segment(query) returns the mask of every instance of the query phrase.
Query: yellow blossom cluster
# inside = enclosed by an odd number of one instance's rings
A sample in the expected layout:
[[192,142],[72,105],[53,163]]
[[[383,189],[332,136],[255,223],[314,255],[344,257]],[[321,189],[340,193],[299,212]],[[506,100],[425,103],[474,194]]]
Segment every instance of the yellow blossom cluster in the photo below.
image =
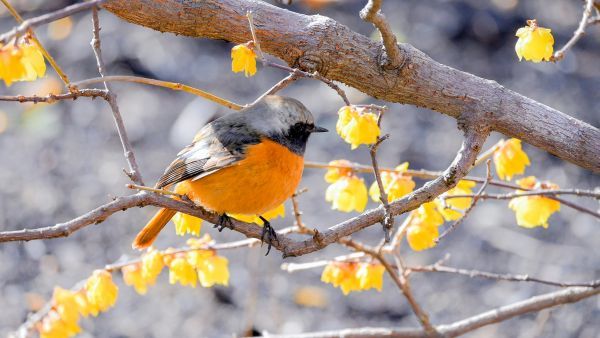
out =
[[45,75],[46,67],[43,55],[38,46],[27,38],[25,38],[16,43],[13,41],[3,46],[0,43],[0,78],[4,80],[6,86],[10,86],[13,82],[20,81],[32,81]]
[[[409,163],[405,162],[395,168],[394,172],[386,171],[382,171],[380,175],[384,189],[388,198],[388,202],[398,199],[408,194],[413,191],[416,185],[411,176],[407,176],[403,174],[408,169]],[[369,189],[369,194],[374,202],[380,202],[380,190],[377,182],[375,180]]]
[[516,33],[518,39],[515,48],[516,53],[520,61],[523,59],[537,63],[544,61],[550,61],[553,54],[553,49],[554,39],[550,29],[541,27],[539,27],[536,20],[527,20],[527,26],[519,28]]
[[184,286],[188,285],[195,288],[199,280],[202,287],[211,287],[216,284],[227,286],[229,281],[228,259],[224,257],[216,255],[213,250],[195,250],[184,253],[177,253],[169,263],[169,280],[170,284],[174,284],[179,283]]
[[118,294],[118,288],[112,280],[112,275],[107,270],[96,270],[87,280],[84,287],[77,291],[68,290],[56,287],[52,299],[52,308],[39,324],[38,329],[41,338],[56,338],[71,337],[79,333],[81,330],[78,323],[81,316],[86,317],[90,315],[95,316],[107,310],[115,304]]
[[[362,212],[366,207],[368,200],[367,189],[363,179],[357,176],[353,170],[344,168],[330,168],[325,175],[325,180],[332,184],[327,188],[325,198],[327,202],[332,202],[332,209],[347,212],[355,211]],[[330,162],[330,165],[336,166],[343,165],[349,165],[349,162],[342,160]]]
[[231,51],[232,65],[232,71],[236,73],[244,71],[245,77],[254,76],[257,70],[256,65],[256,55],[253,49],[249,48],[247,44],[241,44],[233,47]]
[[172,220],[175,226],[175,231],[178,236],[183,236],[187,233],[197,236],[199,236],[201,228],[202,223],[202,219],[184,213],[178,212],[173,216]]
[[439,236],[439,232],[438,227],[444,223],[444,220],[442,216],[438,211],[434,202],[429,202],[423,204],[417,209],[410,213],[407,228],[407,240],[411,248],[416,251],[420,251],[434,247]]
[[362,144],[367,144],[367,145],[375,143],[380,134],[380,129],[377,122],[377,117],[374,113],[367,112],[365,108],[354,106],[344,106],[338,110],[338,120],[336,124],[336,131],[347,143],[351,144],[351,149],[355,149]]
[[[549,217],[555,212],[560,211],[560,202],[540,195],[524,196],[511,199],[508,207],[515,211],[516,219],[519,226],[530,228],[541,226],[547,229]],[[559,189],[558,185],[550,182],[538,182],[534,176],[529,176],[516,181],[522,188],[540,190],[549,189]],[[517,190],[517,193],[522,193],[522,190]]]
[[164,251],[152,250],[142,256],[141,262],[125,266],[122,270],[124,281],[127,285],[133,286],[138,293],[144,295],[147,291],[148,286],[153,285],[165,265],[169,268],[169,283],[174,284],[179,283],[184,286],[188,285],[196,288],[198,280],[203,287],[211,287],[216,284],[228,286],[229,279],[228,260],[224,257],[216,255],[215,250],[204,249],[211,240],[210,236],[207,235],[199,239],[194,238],[187,241],[188,246],[193,250],[177,251],[173,249],[168,249]]
[[324,269],[321,276],[321,281],[332,284],[335,287],[339,287],[342,291],[344,295],[348,295],[351,291],[360,291],[374,289],[381,291],[383,283],[383,276],[385,269],[381,264],[368,263],[364,262],[330,262]]
[[462,217],[462,213],[460,211],[468,208],[472,202],[472,198],[466,197],[455,198],[444,200],[444,196],[464,195],[473,194],[472,188],[474,187],[476,183],[472,181],[460,180],[456,186],[445,193],[435,200],[436,205],[438,210],[442,215],[446,221],[457,220]]
[[522,149],[521,142],[519,139],[512,138],[508,140],[501,140],[498,144],[499,148],[494,153],[493,158],[496,172],[500,179],[507,180],[511,180],[513,176],[519,174],[519,175],[524,174],[526,167],[530,165],[529,157],[527,155]]

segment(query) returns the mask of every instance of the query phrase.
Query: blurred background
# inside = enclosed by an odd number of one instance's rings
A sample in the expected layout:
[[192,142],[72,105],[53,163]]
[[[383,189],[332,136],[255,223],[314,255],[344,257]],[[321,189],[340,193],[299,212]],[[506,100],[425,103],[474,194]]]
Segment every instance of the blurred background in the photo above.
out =
[[[383,292],[370,291],[343,296],[340,290],[320,282],[320,268],[289,274],[281,270],[282,257],[275,251],[265,258],[265,247],[222,252],[230,261],[231,280],[229,288],[191,288],[169,285],[165,271],[146,296],[139,296],[116,275],[120,293],[116,307],[96,318],[82,320],[83,337],[231,337],[250,330],[289,333],[370,326],[397,327],[419,325],[404,298],[386,275]],[[484,77],[598,127],[600,123],[600,27],[588,27],[589,31],[559,64],[518,62],[514,49],[516,30],[532,18],[553,31],[558,49],[570,38],[581,17],[583,0],[461,0],[431,1],[385,1],[383,10],[401,42],[409,42],[441,63]],[[49,105],[0,102],[0,231],[47,226],[73,218],[109,201],[111,197],[132,193],[124,187],[128,180],[121,170],[126,165],[108,105],[103,100],[81,99]],[[409,264],[430,264],[450,253],[449,266],[505,273],[524,274],[557,281],[585,281],[600,278],[600,241],[598,220],[565,207],[550,219],[550,228],[525,229],[517,226],[507,201],[483,201],[457,230],[430,251],[403,253]],[[70,287],[96,269],[125,255],[136,256],[130,241],[156,209],[150,207],[119,213],[99,225],[89,226],[67,238],[0,245],[0,335],[5,336],[50,298],[54,286]],[[230,43],[165,34],[127,23],[105,11],[100,12],[103,51],[110,75],[136,75],[189,84],[242,104],[252,101],[286,74],[278,70],[260,68],[256,76],[249,78],[230,72]],[[117,83],[113,85],[146,184],[151,185],[177,153],[205,123],[228,112],[220,106],[188,94],[145,85]],[[383,103],[390,107],[382,128],[392,136],[379,150],[380,164],[391,167],[408,160],[412,169],[443,170],[454,157],[462,139],[454,119],[425,109],[374,100],[350,88],[345,88],[352,103]],[[415,296],[436,324],[448,323],[503,305],[557,289],[537,284],[492,281],[445,274],[416,274],[411,278]],[[479,329],[468,337],[597,337],[600,330],[600,301],[598,297]],[[73,81],[98,76],[90,44],[92,33],[90,13],[83,13],[35,31]],[[600,177],[524,143],[532,164],[526,172],[568,188],[592,189],[600,185]],[[323,230],[353,215],[332,210],[324,198],[323,170],[306,169],[301,186],[309,190],[298,198],[306,225]],[[302,100],[320,124],[334,130],[337,110],[343,103],[333,90],[317,81],[299,80],[281,93]],[[378,39],[373,27],[357,16],[364,0],[295,0],[287,9],[303,13],[326,15],[362,34]],[[305,159],[324,162],[341,158],[369,164],[367,147],[352,151],[334,131],[311,137]],[[43,80],[0,86],[0,95],[62,93],[61,83],[50,66]],[[75,1],[11,0],[26,19],[63,7]],[[334,244],[323,251],[284,262],[312,262],[348,252]],[[175,235],[171,224],[160,236],[156,247],[183,246],[185,239]],[[226,230],[219,234],[206,223],[202,229],[220,242],[242,239],[241,235]],[[354,236],[368,243],[377,243],[382,235],[380,226],[373,226]],[[6,32],[16,24],[0,5],[0,32]],[[288,217],[274,221],[274,227],[292,226],[291,205],[286,203]],[[583,206],[598,209],[597,201],[576,199]],[[493,134],[485,147],[493,145],[503,135]],[[484,168],[476,168],[473,175],[485,176]],[[369,185],[374,180],[368,175],[363,176]]]

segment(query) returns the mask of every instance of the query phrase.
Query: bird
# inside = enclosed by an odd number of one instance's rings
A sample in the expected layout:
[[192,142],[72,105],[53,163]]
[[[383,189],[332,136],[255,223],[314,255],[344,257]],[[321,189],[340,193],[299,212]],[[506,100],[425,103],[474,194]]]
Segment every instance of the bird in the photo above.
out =
[[[276,234],[270,223],[260,215],[278,206],[293,195],[301,179],[304,166],[304,155],[308,138],[312,133],[327,132],[326,128],[316,126],[313,115],[300,101],[292,98],[275,95],[267,95],[239,111],[227,114],[205,125],[196,135],[192,143],[180,151],[155,185],[155,189],[172,189],[176,194],[185,196],[198,205],[219,215],[219,224],[214,224],[220,231],[232,223],[229,214],[258,215],[264,223],[261,240],[267,237],[268,253]],[[140,231],[133,242],[132,247],[140,250],[150,246],[164,227],[177,212],[163,207],[154,216]]]

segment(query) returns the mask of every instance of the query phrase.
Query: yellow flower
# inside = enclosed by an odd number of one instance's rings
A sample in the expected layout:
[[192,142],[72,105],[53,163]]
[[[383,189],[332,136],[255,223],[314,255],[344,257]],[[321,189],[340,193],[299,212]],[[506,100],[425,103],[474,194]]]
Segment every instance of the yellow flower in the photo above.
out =
[[352,163],[347,160],[342,159],[340,160],[336,160],[329,162],[329,165],[334,166],[346,166],[349,168],[329,168],[325,174],[324,178],[327,183],[332,183],[336,182],[340,178],[353,175],[354,172],[352,168],[351,169]]
[[82,289],[75,293],[75,300],[77,304],[79,312],[83,317],[87,317],[90,315],[97,316],[99,312],[98,308],[97,307],[90,304],[87,298],[86,291],[85,289]]
[[[408,194],[413,191],[416,185],[411,176],[406,176],[402,174],[408,169],[409,163],[405,162],[395,168],[396,172],[383,171],[380,175],[385,192],[388,194],[388,202],[398,199]],[[380,201],[380,191],[377,183],[375,180],[369,189],[369,194],[373,201],[378,202]]]
[[116,303],[118,292],[118,288],[112,280],[112,276],[107,270],[96,270],[88,279],[85,284],[86,296],[89,304],[101,311],[105,311]]
[[377,116],[372,113],[364,112],[365,109],[352,106],[343,106],[338,112],[338,120],[336,126],[336,131],[347,143],[351,144],[351,149],[355,149],[362,144],[371,144],[375,143],[380,134],[380,129],[377,123]]
[[379,291],[383,290],[382,289],[383,281],[383,276],[385,269],[383,265],[377,264],[361,263],[356,273],[356,277],[359,281],[359,285],[361,290],[367,290],[373,288]]
[[332,209],[346,212],[350,212],[354,210],[360,212],[364,211],[368,201],[367,190],[363,179],[356,176],[347,176],[339,179],[328,187],[326,191],[326,201],[332,202]]
[[45,75],[46,67],[44,57],[38,46],[33,43],[24,42],[20,47],[23,49],[23,56],[21,62],[25,68],[26,72],[25,76],[20,80],[25,81],[31,81],[35,80],[39,77],[43,77]]
[[186,241],[186,245],[192,248],[204,248],[214,242],[211,237],[208,233],[206,233],[200,238],[190,238]]
[[240,44],[233,47],[231,51],[232,65],[232,72],[236,73],[244,71],[246,77],[253,76],[256,72],[256,56],[255,52],[246,45]]
[[161,252],[156,250],[152,250],[142,256],[141,273],[142,277],[146,282],[148,284],[152,285],[161,272],[163,268],[164,264],[163,260],[163,256]]
[[5,82],[6,86],[10,86],[13,81],[19,81],[26,73],[25,68],[21,62],[21,60],[23,53],[22,49],[14,47],[14,43],[10,43],[0,49],[0,76]]
[[61,325],[61,330],[65,330],[70,333],[69,336],[77,334],[81,331],[78,325],[80,311],[76,300],[76,296],[75,292],[57,287],[55,287],[53,295],[53,308],[60,319],[60,323],[56,321],[51,321],[47,324]]
[[221,256],[213,255],[202,260],[201,264],[196,265],[198,272],[198,276],[200,283],[203,287],[211,287],[216,284],[221,285],[228,286],[229,278],[228,262],[227,258]]
[[519,174],[523,174],[525,171],[525,167],[530,165],[529,159],[526,153],[522,150],[521,141],[518,139],[512,138],[508,140],[501,140],[499,143],[499,148],[494,153],[493,158],[497,174],[502,180],[511,180],[514,175]]
[[196,288],[197,282],[197,276],[196,272],[194,268],[188,261],[185,257],[176,257],[170,262],[169,267],[169,280],[170,284],[174,284],[178,282],[184,286],[189,285]]
[[4,46],[0,46],[0,78],[2,78],[8,87],[15,81],[32,81],[40,77],[44,76],[46,69],[45,60],[40,50],[35,44],[25,41],[20,42],[15,46],[14,41]]
[[[464,210],[471,206],[472,198],[468,197],[462,197],[458,198],[447,199],[445,203],[446,208],[444,208],[444,203],[439,197],[434,201],[438,210],[442,215],[446,221],[457,220],[462,217],[462,213],[454,209]],[[473,194],[472,188],[477,184],[472,181],[460,180],[456,186],[445,193],[441,196],[465,195],[468,194]]]
[[51,310],[44,318],[41,323],[39,330],[40,338],[60,338],[71,337],[79,333],[81,330],[77,323],[68,323],[61,319],[61,315],[55,310]]
[[436,209],[434,202],[423,203],[416,211],[411,212],[408,226],[407,227],[407,240],[411,248],[415,251],[420,251],[436,246],[436,240],[439,236],[439,232],[438,227],[443,224],[444,220],[441,214]]
[[133,264],[131,265],[124,266],[121,270],[125,284],[131,286],[133,286],[137,293],[144,296],[147,292],[148,281],[143,277],[142,268],[142,264]]
[[[278,217],[285,218],[285,209],[284,202],[277,207],[262,214],[261,216],[270,221],[271,220]],[[259,217],[259,215],[255,215],[233,214],[229,214],[229,216],[241,221],[248,223],[254,223],[259,225],[263,225],[263,221]]]
[[187,233],[197,236],[199,236],[202,223],[202,219],[184,213],[178,212],[173,216],[172,220],[175,225],[175,230],[177,235],[183,236]]
[[374,288],[381,292],[383,280],[383,275],[385,268],[379,264],[348,262],[330,262],[324,269],[321,276],[321,281],[332,284],[335,287],[339,287],[342,291],[344,295],[348,295],[351,291],[359,291],[368,290]]
[[[542,196],[526,196],[514,198],[509,202],[509,207],[515,212],[517,223],[520,226],[528,228],[533,228],[539,226],[548,227],[548,219],[553,213],[560,210],[560,204],[558,201]],[[558,189],[558,186],[549,182],[537,182],[534,176],[529,176],[517,181],[517,184],[524,188],[533,189]],[[516,192],[522,192],[520,189]]]
[[551,30],[547,28],[538,27],[536,20],[528,20],[527,22],[528,26],[517,29],[516,36],[519,38],[515,46],[515,49],[520,61],[525,57],[525,60],[537,63],[543,60],[550,61],[553,53],[553,49],[554,39],[551,33]]

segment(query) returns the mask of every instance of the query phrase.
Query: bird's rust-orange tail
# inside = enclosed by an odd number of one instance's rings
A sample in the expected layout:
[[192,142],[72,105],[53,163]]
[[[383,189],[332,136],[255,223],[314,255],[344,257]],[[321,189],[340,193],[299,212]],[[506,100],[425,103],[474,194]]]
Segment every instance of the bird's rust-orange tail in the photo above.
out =
[[135,249],[143,249],[149,247],[154,241],[157,237],[160,232],[176,213],[176,211],[168,209],[162,208],[155,215],[144,227],[138,234],[131,246]]

